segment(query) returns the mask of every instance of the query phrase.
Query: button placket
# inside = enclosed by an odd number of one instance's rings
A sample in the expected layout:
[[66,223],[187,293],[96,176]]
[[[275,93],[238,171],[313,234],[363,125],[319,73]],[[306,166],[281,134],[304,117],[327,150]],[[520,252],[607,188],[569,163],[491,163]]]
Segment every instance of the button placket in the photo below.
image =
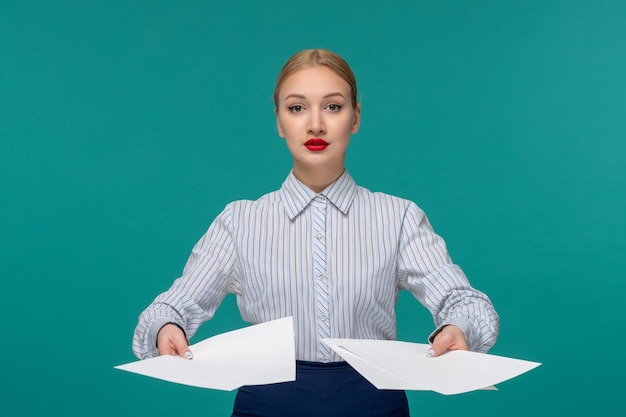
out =
[[[326,253],[326,215],[327,201],[325,197],[321,196],[316,196],[312,203],[313,221],[313,250],[314,248],[313,258],[314,276],[317,277],[316,292],[317,330],[320,339],[326,338],[330,337],[329,302],[329,288],[326,273],[327,266]],[[331,354],[330,348],[320,341],[319,350],[319,358],[323,361],[328,361]]]

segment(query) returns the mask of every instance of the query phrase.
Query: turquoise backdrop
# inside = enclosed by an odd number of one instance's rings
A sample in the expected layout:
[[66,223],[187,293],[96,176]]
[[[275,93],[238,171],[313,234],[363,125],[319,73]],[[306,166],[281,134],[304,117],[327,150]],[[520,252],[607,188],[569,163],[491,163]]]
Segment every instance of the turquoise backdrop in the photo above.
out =
[[[291,166],[290,155],[275,130],[272,99],[274,78],[289,55],[303,48],[326,47],[344,55],[358,76],[363,112],[361,131],[352,139],[347,166],[360,185],[413,200],[421,206],[475,286],[489,294],[501,316],[501,336],[491,353],[543,362],[540,368],[500,385],[498,391],[445,396],[429,392],[409,392],[413,415],[516,416],[541,415],[570,416],[621,416],[625,362],[622,355],[626,338],[623,302],[626,285],[626,2],[620,1],[262,1],[60,1],[0,0],[0,275],[2,282],[2,415],[109,416],[229,416],[234,393],[191,388],[114,370],[112,366],[134,360],[129,346],[139,312],[180,273],[193,245],[228,201],[256,197],[279,187]],[[397,308],[401,340],[424,342],[433,325],[425,309],[404,293]],[[244,326],[230,297],[194,340]]]

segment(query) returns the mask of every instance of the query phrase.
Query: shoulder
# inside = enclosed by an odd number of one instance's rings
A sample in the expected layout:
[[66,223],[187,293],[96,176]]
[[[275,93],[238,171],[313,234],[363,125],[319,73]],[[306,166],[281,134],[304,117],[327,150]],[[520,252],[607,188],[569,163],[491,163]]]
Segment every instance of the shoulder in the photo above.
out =
[[414,202],[408,199],[382,192],[374,192],[364,187],[357,185],[356,190],[357,189],[355,200],[356,204],[377,206],[377,207],[393,209],[405,213],[410,211],[423,213],[422,209]]
[[279,191],[273,191],[263,195],[257,199],[242,199],[233,201],[227,204],[222,214],[232,215],[255,211],[261,211],[275,208],[281,201],[281,196]]

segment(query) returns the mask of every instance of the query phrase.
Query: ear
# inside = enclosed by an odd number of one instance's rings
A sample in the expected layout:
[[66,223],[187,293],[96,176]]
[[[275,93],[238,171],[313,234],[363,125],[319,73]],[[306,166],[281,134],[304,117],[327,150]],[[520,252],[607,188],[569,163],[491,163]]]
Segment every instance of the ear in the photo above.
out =
[[352,128],[351,133],[355,135],[358,131],[360,126],[361,116],[361,107],[360,103],[357,103],[356,107],[354,110],[354,119]]
[[281,124],[279,116],[278,109],[275,109],[276,124],[278,133],[281,138],[285,138],[285,135],[284,130]]

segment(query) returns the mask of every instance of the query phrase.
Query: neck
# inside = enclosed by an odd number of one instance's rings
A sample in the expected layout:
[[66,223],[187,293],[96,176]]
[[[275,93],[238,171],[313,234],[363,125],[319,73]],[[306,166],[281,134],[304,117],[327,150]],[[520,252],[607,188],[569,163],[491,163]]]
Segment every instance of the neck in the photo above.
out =
[[333,170],[307,169],[303,167],[294,166],[293,171],[294,176],[301,182],[317,194],[321,192],[341,176],[345,170],[345,167],[341,166],[342,167]]

